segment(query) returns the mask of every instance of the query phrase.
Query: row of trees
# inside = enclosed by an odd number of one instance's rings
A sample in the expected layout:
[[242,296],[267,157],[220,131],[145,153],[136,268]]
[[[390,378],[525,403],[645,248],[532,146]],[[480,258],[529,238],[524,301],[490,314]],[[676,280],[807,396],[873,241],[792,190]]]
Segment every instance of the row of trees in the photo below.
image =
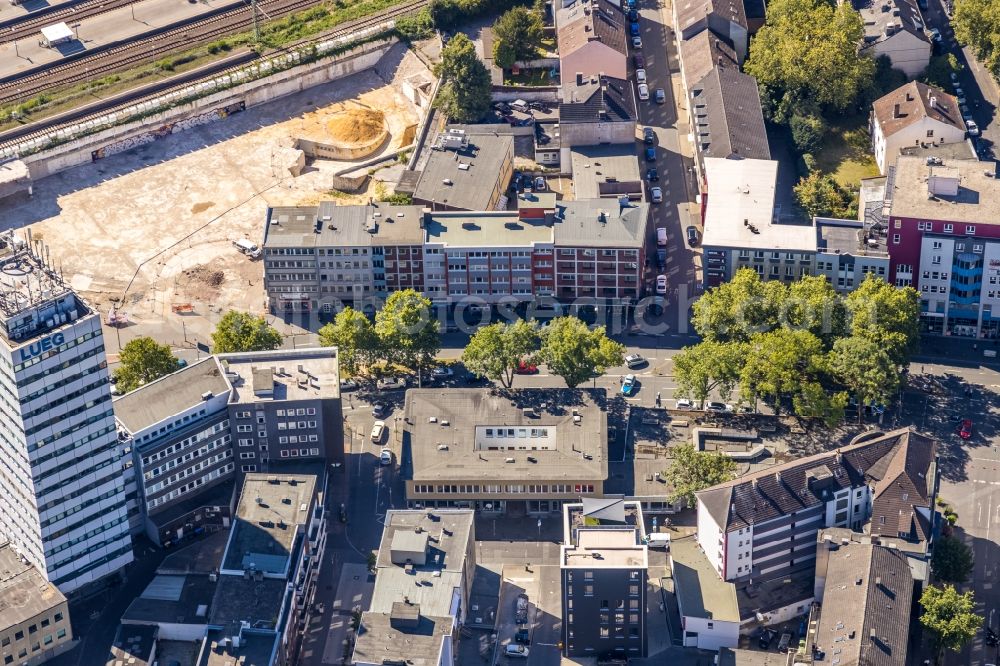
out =
[[850,395],[857,399],[859,419],[865,404],[888,402],[898,387],[901,369],[918,344],[919,295],[911,288],[899,289],[872,275],[845,298],[838,294],[823,276],[810,276],[787,285],[777,281],[763,281],[753,269],[743,269],[729,282],[705,293],[694,305],[693,325],[704,342],[685,348],[673,358],[678,394],[704,401],[715,390],[727,401],[739,387],[739,400],[752,404],[761,398],[778,413],[788,402],[798,416],[820,418],[833,425],[841,420]]
[[995,77],[1000,77],[1000,7],[995,0],[955,0],[951,22],[955,36],[959,42],[972,48],[976,55]]

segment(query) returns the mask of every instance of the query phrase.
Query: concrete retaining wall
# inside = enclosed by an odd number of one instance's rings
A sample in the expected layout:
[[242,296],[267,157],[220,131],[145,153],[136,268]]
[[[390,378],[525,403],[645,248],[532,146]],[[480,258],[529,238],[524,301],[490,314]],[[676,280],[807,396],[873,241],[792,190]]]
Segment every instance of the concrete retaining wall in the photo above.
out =
[[494,85],[491,97],[495,101],[505,101],[509,102],[519,99],[527,101],[540,101],[559,102],[559,89],[557,86],[535,87],[499,86]]
[[105,130],[23,158],[30,171],[32,178],[37,179],[157,140],[174,132],[223,118],[235,110],[252,107],[372,68],[398,40],[394,38],[362,45],[340,55],[290,69],[213,94],[137,121]]

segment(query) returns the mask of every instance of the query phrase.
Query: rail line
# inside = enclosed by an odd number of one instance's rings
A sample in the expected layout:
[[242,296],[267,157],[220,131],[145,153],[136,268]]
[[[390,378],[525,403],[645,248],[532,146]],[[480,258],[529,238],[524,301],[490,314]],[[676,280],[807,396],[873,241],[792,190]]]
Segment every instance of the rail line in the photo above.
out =
[[374,15],[343,23],[329,31],[263,54],[247,49],[243,50],[194,70],[144,85],[94,103],[0,133],[0,148],[6,148],[44,135],[72,125],[98,119],[110,112],[159,95],[182,89],[194,83],[237,71],[250,62],[270,57],[315,42],[340,37],[410,13],[426,5],[429,0],[411,0]]
[[139,0],[81,0],[78,2],[47,6],[25,15],[0,22],[0,44],[16,41],[37,35],[42,27],[61,22],[78,22],[122,7],[126,7]]

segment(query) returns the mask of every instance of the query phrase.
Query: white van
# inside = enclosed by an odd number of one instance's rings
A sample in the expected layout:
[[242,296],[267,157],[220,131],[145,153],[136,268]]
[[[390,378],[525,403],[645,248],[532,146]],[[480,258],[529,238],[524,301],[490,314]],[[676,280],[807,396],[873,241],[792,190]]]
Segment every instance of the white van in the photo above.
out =
[[665,227],[657,227],[657,244],[662,247],[667,245],[667,232]]
[[669,549],[670,541],[670,535],[665,533],[650,533],[647,537],[647,545],[651,548],[658,548]]
[[257,245],[246,239],[240,239],[233,241],[233,245],[242,253],[252,258],[259,258],[261,255],[261,250]]
[[518,99],[514,101],[509,104],[510,107],[515,110],[523,113],[527,113],[530,109],[529,105],[526,101]]

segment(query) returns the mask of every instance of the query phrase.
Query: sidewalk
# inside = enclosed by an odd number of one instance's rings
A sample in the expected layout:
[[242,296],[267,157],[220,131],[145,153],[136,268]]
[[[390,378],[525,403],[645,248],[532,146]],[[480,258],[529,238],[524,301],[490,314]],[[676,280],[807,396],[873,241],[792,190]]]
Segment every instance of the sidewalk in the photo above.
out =
[[[921,337],[918,352],[911,358],[911,372],[916,371],[914,366],[930,363],[980,365],[1000,368],[1000,339],[988,340],[979,340],[953,336],[926,335]],[[997,356],[993,357],[985,356],[986,352],[996,352]]]

